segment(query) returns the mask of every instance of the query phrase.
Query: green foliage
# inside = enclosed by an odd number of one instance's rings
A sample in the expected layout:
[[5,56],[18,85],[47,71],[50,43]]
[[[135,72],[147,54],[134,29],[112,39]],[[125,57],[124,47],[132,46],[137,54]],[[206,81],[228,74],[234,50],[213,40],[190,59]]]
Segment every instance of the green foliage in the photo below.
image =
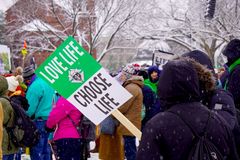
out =
[[5,71],[9,71],[10,69],[9,59],[8,54],[7,52],[0,52],[0,58],[2,61],[3,62]]

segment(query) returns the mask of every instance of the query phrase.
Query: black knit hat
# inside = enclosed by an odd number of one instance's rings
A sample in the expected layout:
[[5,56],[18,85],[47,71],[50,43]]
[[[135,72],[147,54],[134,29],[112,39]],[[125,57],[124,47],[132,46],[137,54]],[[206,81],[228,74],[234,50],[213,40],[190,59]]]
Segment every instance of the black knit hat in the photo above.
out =
[[205,66],[209,69],[213,71],[214,71],[214,68],[212,63],[208,55],[205,53],[199,50],[195,50],[188,52],[182,55],[182,57],[188,57],[193,59],[197,62]]
[[234,39],[230,41],[227,45],[223,52],[223,56],[224,55],[227,57],[228,61],[228,63],[232,64],[230,63],[232,63],[239,58],[240,58],[240,40],[238,39]]
[[24,68],[23,73],[23,78],[27,78],[32,76],[33,74],[34,76],[34,69],[30,66],[28,66]]

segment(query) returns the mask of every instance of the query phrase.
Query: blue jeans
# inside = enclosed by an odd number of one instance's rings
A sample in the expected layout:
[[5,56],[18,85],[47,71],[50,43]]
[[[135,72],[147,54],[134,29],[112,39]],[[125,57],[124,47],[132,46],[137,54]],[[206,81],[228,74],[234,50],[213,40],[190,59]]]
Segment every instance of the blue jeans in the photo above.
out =
[[23,149],[21,147],[19,150],[15,155],[15,160],[21,160],[21,154],[23,153]]
[[125,156],[127,160],[135,160],[136,158],[136,153],[137,149],[136,148],[136,138],[133,136],[123,136],[124,142],[124,148]]
[[35,120],[35,123],[40,133],[40,138],[39,142],[35,146],[30,148],[30,154],[31,160],[51,160],[51,149],[49,143],[48,145],[48,141],[49,133],[45,130],[45,126],[46,120]]
[[63,138],[65,139],[61,139],[54,141],[54,142],[56,146],[57,153],[56,154],[59,159],[60,160],[81,160],[82,158],[82,150],[83,144],[81,140],[82,139],[70,138]]
[[3,160],[14,160],[14,154],[10,154],[8,155],[3,155]]

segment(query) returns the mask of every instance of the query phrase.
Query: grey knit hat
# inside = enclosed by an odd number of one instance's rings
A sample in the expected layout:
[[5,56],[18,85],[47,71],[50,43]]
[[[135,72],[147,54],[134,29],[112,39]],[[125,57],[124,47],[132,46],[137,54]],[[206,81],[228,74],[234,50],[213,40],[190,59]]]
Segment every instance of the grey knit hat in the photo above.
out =
[[131,64],[126,65],[122,70],[122,73],[128,78],[126,79],[130,79],[133,75],[137,75],[137,71],[135,67]]
[[30,66],[28,66],[24,68],[23,73],[23,78],[27,78],[32,76],[33,74],[34,76],[34,69]]

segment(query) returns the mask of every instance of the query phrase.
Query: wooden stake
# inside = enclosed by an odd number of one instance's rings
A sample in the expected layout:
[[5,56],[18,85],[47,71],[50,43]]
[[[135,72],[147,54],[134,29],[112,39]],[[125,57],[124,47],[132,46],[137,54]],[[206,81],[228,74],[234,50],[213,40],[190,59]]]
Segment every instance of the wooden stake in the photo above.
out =
[[112,112],[112,115],[123,125],[134,135],[138,138],[139,141],[141,138],[142,132],[134,125],[118,110],[116,108],[116,110]]

